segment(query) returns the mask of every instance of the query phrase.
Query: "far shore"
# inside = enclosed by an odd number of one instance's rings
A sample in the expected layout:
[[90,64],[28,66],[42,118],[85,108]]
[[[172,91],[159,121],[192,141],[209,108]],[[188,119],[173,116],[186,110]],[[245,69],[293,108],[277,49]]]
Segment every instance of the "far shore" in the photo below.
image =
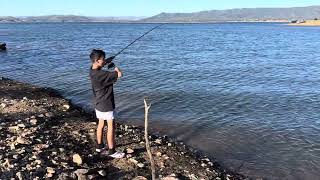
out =
[[320,20],[306,20],[305,22],[299,23],[291,23],[287,25],[294,26],[320,26]]

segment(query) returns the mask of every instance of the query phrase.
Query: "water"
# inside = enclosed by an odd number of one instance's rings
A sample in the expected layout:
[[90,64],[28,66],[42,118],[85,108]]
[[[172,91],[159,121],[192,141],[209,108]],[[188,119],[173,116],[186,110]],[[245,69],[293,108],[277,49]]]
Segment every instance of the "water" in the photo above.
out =
[[[117,109],[120,119],[135,124],[140,124],[143,120],[143,98],[147,96],[152,101],[151,118],[154,129],[176,137],[214,157],[227,167],[254,178],[259,177],[274,179],[317,179],[320,175],[320,60],[319,42],[320,28],[314,27],[293,27],[282,24],[252,23],[227,23],[223,24],[179,24],[165,25],[149,34],[116,59],[116,63],[124,70],[124,77],[115,86]],[[0,75],[27,82],[58,89],[63,95],[86,108],[90,108],[91,94],[88,70],[90,65],[88,55],[92,48],[104,48],[109,54],[114,53],[155,25],[149,24],[54,23],[50,24],[0,24],[0,41],[7,41],[8,53],[0,53]]]

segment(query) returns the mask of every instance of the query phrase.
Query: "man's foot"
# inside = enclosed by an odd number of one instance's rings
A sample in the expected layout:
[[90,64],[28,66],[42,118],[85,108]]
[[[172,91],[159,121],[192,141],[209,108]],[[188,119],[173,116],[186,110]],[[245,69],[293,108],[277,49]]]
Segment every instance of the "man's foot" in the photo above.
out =
[[100,153],[104,151],[105,149],[105,148],[104,144],[98,144],[96,148],[96,152]]
[[114,153],[109,155],[110,157],[115,158],[123,158],[125,155],[125,153],[120,152],[116,152]]

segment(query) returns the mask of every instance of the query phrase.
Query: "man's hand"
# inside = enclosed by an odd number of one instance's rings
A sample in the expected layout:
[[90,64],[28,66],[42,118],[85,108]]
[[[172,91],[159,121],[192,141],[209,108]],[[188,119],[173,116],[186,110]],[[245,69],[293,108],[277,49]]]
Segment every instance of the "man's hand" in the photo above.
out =
[[122,76],[122,71],[117,67],[115,67],[114,72],[115,70],[118,74],[118,78],[121,78]]

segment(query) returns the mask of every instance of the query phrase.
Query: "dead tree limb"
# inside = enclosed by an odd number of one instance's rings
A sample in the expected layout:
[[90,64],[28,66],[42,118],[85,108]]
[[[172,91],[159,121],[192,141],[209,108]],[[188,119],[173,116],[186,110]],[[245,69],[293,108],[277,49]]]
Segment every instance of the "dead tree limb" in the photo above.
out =
[[145,142],[148,155],[150,160],[151,166],[152,176],[152,180],[155,180],[156,179],[156,175],[154,159],[153,159],[150,146],[148,136],[148,113],[151,106],[151,104],[148,105],[146,99],[147,98],[144,98],[145,114]]

